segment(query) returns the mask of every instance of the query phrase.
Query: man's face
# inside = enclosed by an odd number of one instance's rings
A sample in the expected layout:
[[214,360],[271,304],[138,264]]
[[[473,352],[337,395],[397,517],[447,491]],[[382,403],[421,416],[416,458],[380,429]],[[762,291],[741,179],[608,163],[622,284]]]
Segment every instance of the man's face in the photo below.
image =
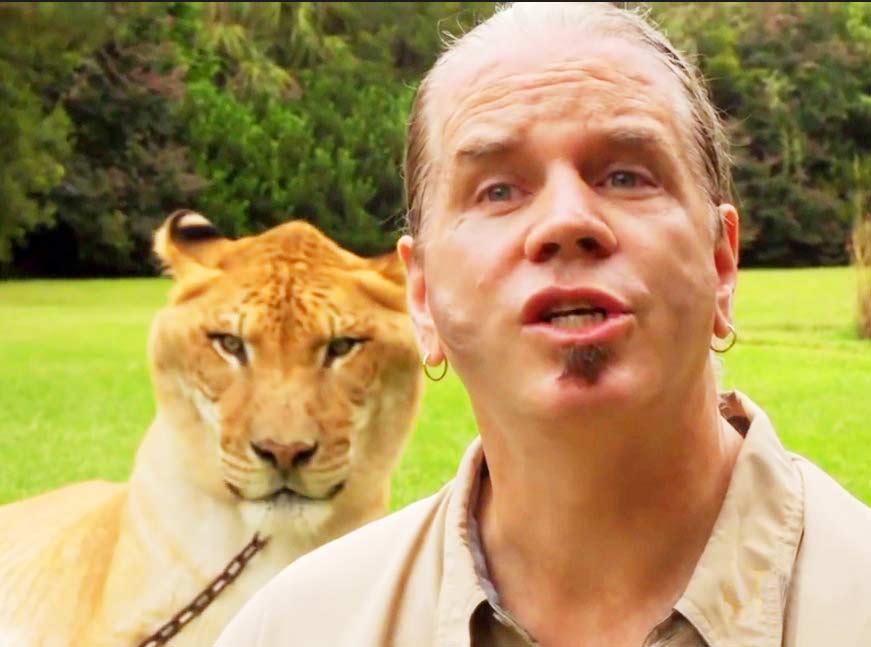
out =
[[735,276],[736,215],[731,207],[720,207],[731,223],[720,240],[714,233],[714,212],[693,172],[686,102],[673,75],[648,52],[622,40],[591,37],[569,42],[502,48],[465,66],[456,62],[437,81],[428,110],[430,152],[434,161],[420,256],[410,254],[408,239],[399,244],[410,267],[410,301],[426,352],[441,348],[465,383],[479,416],[495,410],[547,420],[565,416],[582,416],[646,405],[664,397],[678,397],[704,376],[711,334],[724,334]]

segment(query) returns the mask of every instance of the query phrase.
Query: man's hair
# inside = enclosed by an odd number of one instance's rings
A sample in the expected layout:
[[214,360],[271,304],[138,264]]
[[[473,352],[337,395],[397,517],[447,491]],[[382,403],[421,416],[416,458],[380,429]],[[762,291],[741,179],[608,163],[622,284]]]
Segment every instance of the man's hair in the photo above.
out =
[[433,162],[427,143],[427,106],[433,87],[433,76],[466,50],[486,40],[492,34],[504,36],[507,29],[521,33],[536,28],[558,31],[581,31],[608,37],[618,37],[651,50],[678,80],[689,107],[689,134],[693,170],[711,203],[717,233],[722,229],[716,205],[732,201],[732,179],[727,137],[717,111],[710,99],[701,74],[696,66],[684,57],[656,27],[642,13],[618,8],[608,3],[532,3],[505,5],[497,9],[496,13],[466,34],[450,43],[419,85],[412,108],[407,134],[404,168],[407,231],[415,237],[419,236],[424,218],[424,206]]

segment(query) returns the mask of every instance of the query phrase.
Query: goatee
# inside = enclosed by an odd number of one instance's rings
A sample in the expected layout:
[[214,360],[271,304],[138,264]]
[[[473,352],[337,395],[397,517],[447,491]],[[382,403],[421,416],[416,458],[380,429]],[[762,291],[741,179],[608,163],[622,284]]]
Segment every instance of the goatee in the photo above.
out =
[[567,378],[580,377],[589,384],[595,384],[606,366],[611,354],[607,347],[596,345],[587,345],[583,346],[573,346],[567,349],[564,358],[565,369],[562,377]]

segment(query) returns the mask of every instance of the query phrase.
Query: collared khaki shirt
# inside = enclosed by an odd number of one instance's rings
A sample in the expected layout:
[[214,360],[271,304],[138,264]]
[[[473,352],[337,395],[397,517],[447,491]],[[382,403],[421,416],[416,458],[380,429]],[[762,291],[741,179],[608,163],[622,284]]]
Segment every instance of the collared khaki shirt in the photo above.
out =
[[[720,513],[707,544],[686,589],[671,613],[649,634],[644,647],[871,647],[871,511],[808,461],[784,450],[765,414],[744,395],[729,392],[721,400],[721,414],[745,436]],[[220,637],[216,647],[385,647],[517,647],[536,643],[499,605],[498,594],[488,580],[472,511],[484,462],[478,439],[469,448],[454,479],[437,494],[338,539],[294,562],[251,599]],[[585,637],[578,635],[576,645],[583,646]]]

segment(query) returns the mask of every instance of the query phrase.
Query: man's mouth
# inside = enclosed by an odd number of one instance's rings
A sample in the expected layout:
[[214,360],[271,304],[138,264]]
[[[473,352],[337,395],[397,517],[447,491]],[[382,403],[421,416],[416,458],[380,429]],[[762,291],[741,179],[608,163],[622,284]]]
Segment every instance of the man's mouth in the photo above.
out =
[[541,316],[542,321],[558,328],[582,328],[603,322],[608,318],[608,312],[603,308],[594,306],[585,302],[574,304],[561,305],[544,312]]
[[553,287],[538,292],[527,301],[521,312],[521,321],[524,328],[553,336],[562,345],[582,345],[606,343],[626,333],[632,321],[632,311],[621,299],[603,291],[590,288],[561,288]]
[[524,305],[521,314],[522,324],[549,323],[562,326],[568,324],[586,324],[600,322],[609,317],[630,312],[630,308],[617,297],[600,290],[589,288],[567,288],[551,287],[534,294]]

